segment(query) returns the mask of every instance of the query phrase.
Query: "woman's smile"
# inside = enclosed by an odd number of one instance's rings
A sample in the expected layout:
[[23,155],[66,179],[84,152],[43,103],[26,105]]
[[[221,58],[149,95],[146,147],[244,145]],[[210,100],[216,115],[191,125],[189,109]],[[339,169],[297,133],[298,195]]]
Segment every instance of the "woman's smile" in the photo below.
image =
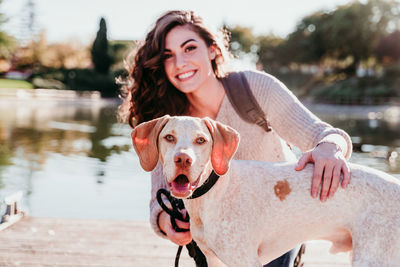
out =
[[208,47],[202,38],[189,26],[185,25],[186,26],[177,26],[170,30],[166,36],[165,40],[164,61],[164,70],[169,80],[177,89],[186,94],[198,92],[203,89],[209,87],[207,84],[211,81],[210,76],[213,72],[211,61],[215,58],[214,47]]
[[193,70],[179,74],[176,76],[179,80],[184,81],[188,80],[194,76],[197,71],[198,70]]

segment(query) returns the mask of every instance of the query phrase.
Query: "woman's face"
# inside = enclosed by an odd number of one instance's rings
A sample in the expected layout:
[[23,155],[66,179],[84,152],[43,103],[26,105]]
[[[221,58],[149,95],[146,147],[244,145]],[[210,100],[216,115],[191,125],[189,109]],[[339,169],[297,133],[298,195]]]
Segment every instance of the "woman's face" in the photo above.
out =
[[164,63],[165,72],[170,82],[179,90],[184,93],[192,93],[203,86],[211,78],[215,76],[211,64],[211,60],[215,58],[215,46],[208,47],[202,38],[187,25],[184,26],[177,26],[170,30],[166,36],[165,40]]

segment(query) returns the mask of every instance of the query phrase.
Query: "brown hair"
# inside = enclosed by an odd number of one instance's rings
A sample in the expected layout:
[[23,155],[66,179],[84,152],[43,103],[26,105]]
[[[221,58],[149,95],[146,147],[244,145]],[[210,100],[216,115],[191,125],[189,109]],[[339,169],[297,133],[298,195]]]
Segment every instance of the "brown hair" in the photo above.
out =
[[181,10],[165,12],[156,22],[152,30],[148,33],[144,42],[137,50],[135,55],[133,64],[127,67],[129,74],[127,78],[122,82],[121,92],[121,96],[124,100],[119,109],[119,118],[123,121],[127,121],[133,127],[138,124],[167,114],[172,115],[182,115],[187,113],[189,105],[186,95],[175,88],[169,81],[164,70],[163,59],[163,52],[165,48],[165,38],[168,32],[176,26],[180,26],[189,25],[204,41],[209,48],[212,44],[216,46],[216,58],[211,62],[214,73],[218,79],[223,77],[225,73],[223,66],[227,61],[230,56],[228,49],[229,35],[226,30],[222,30],[220,35],[213,33],[204,23],[201,17],[195,15],[193,11],[182,11]]

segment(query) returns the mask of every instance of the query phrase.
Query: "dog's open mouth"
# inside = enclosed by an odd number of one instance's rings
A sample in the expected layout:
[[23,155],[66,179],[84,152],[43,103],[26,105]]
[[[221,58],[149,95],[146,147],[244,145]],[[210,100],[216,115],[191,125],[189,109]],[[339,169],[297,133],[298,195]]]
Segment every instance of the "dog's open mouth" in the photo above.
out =
[[200,176],[195,182],[191,183],[186,175],[180,174],[170,183],[170,186],[172,194],[177,197],[188,197],[197,186],[199,182],[200,178]]

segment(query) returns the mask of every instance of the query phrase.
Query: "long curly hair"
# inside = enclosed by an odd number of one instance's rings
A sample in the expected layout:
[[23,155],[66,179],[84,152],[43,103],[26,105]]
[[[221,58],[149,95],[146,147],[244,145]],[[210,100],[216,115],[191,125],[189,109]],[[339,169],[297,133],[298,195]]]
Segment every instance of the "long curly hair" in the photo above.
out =
[[216,50],[216,58],[211,62],[214,73],[218,79],[222,77],[226,74],[226,64],[231,56],[228,51],[229,39],[229,35],[228,31],[224,29],[217,33],[213,32],[210,27],[207,27],[200,16],[195,15],[193,11],[186,11],[177,10],[167,12],[158,18],[153,28],[147,35],[145,41],[136,49],[134,57],[133,64],[127,64],[128,76],[124,79],[119,81],[122,85],[120,95],[124,99],[119,108],[118,114],[120,121],[128,122],[132,128],[141,123],[167,114],[172,115],[180,115],[187,114],[189,106],[188,100],[185,94],[181,92],[172,85],[168,79],[164,69],[163,58],[163,52],[165,48],[165,38],[169,31],[174,27],[187,25],[202,38],[208,47],[215,44]]

